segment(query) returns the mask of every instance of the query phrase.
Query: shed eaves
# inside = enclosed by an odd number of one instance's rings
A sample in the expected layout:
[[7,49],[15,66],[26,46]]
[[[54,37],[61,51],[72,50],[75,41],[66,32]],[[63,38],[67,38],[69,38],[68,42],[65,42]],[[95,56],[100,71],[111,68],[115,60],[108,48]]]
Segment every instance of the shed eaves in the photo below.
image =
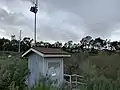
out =
[[32,48],[40,52],[41,53],[45,54],[46,55],[50,55],[48,54],[53,55],[66,55],[70,54],[60,49],[52,48],[42,48],[38,47],[34,47]]
[[37,47],[33,47],[29,49],[29,50],[22,54],[22,58],[23,57],[27,55],[30,55],[30,53],[34,53],[33,52],[38,54],[42,56],[43,57],[70,57],[71,55],[69,53],[65,52],[60,49],[52,48],[43,48]]

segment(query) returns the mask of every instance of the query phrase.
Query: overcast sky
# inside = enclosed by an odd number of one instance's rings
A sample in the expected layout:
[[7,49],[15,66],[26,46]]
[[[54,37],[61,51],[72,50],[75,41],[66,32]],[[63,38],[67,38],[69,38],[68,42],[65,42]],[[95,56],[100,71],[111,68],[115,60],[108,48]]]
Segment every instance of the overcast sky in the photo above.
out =
[[[83,37],[87,35],[91,35],[93,37],[111,38],[113,40],[119,40],[120,38],[120,0],[39,0],[39,11],[37,15],[37,38],[38,40],[51,41],[67,41],[69,40],[78,41]],[[29,10],[31,6],[32,5],[31,0],[0,0],[0,37],[5,37],[10,38],[11,34],[15,34],[18,38],[19,34],[19,30],[22,30],[22,37],[27,36],[33,38],[34,24],[34,14],[31,12]]]

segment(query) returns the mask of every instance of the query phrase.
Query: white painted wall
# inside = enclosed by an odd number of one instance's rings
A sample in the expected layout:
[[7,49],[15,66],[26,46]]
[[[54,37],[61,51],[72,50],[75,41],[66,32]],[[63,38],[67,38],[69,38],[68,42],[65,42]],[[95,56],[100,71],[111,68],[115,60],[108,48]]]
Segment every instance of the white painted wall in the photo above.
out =
[[61,84],[63,81],[63,75],[64,77],[63,68],[63,59],[61,58],[44,58],[45,64],[45,68],[44,69],[46,74],[48,70],[48,62],[60,62],[60,70],[58,71],[59,73],[59,79]]
[[43,72],[43,57],[40,56],[34,53],[33,55],[32,53],[29,57],[28,62],[28,68],[30,71],[29,79],[28,80],[28,84],[29,86],[33,86],[35,84],[36,80],[39,80],[40,73],[41,75]]
[[28,79],[28,83],[29,87],[33,86],[35,84],[36,80],[40,80],[39,79],[40,74],[43,74],[45,77],[48,69],[48,62],[60,62],[60,70],[58,71],[59,73],[60,81],[62,84],[63,80],[63,59],[61,58],[44,58],[39,55],[34,53],[35,54],[31,54],[29,57],[28,62],[28,69],[30,70],[30,74]]

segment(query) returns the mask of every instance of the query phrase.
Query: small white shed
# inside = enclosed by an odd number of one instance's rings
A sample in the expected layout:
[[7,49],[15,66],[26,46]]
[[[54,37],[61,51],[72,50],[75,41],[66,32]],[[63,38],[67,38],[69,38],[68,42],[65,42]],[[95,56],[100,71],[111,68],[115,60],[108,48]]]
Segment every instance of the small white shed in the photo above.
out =
[[22,57],[27,56],[28,56],[28,68],[30,72],[30,74],[28,78],[28,86],[30,86],[30,87],[34,85],[35,85],[35,84],[39,78],[40,74],[41,74],[46,77],[46,75],[49,75],[51,80],[57,80],[58,85],[59,84],[63,82],[64,75],[63,64],[63,58],[72,56],[70,55],[66,52],[63,51],[59,49],[49,48],[44,48],[34,47],[32,48],[31,48],[22,55]]

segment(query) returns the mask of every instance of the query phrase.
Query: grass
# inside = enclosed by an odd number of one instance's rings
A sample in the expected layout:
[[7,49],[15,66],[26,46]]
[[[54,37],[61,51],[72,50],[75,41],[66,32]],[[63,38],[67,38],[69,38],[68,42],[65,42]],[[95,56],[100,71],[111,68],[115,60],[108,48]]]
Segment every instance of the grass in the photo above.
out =
[[[20,90],[24,88],[24,86],[26,86],[24,82],[28,72],[27,67],[27,61],[26,59],[22,59],[20,56],[20,54],[13,52],[0,52],[0,90],[9,90],[11,86],[11,85],[16,87],[20,87],[17,89]],[[11,55],[11,57],[7,57],[10,55]],[[14,82],[14,86],[13,84]]]
[[89,59],[92,63],[92,64],[96,65],[96,67],[98,75],[104,75],[108,78],[116,79],[115,78],[117,77],[117,73],[120,69],[120,56],[118,55],[99,55],[97,56],[90,56]]
[[110,55],[106,53],[102,53],[95,55],[91,55],[87,53],[84,53],[80,52],[82,53],[72,54],[72,57],[70,59],[68,58],[64,60],[64,63],[66,67],[65,66],[65,71],[67,71],[66,68],[67,67],[70,67],[70,64],[74,66],[73,67],[76,65],[78,65],[77,69],[75,68],[73,68],[72,73],[82,74],[80,73],[82,73],[81,68],[81,66],[88,61],[93,65],[95,65],[98,77],[99,76],[104,75],[108,78],[116,79],[115,78],[117,77],[117,73],[120,69],[120,55],[118,55],[114,54]]
[[[71,63],[72,67],[73,65],[72,69],[72,73],[75,74],[81,74],[85,76],[85,81],[86,79],[87,85],[86,86],[80,85],[79,89],[80,88],[82,90],[120,90],[120,55],[115,54],[109,55],[105,53],[101,53],[96,55],[91,55],[87,53],[82,53],[82,52],[80,53],[74,54],[73,53],[71,58],[68,58],[64,59],[64,62],[67,67],[69,67]],[[25,71],[23,67],[24,67],[26,61],[23,61],[26,59],[21,59],[19,53],[11,52],[0,52],[0,90],[24,90],[22,89],[24,88],[20,89],[20,87],[23,87],[21,83],[25,80],[21,81],[23,76],[25,76],[24,74]],[[51,87],[51,85],[45,85],[41,84],[38,86],[36,86],[32,89],[35,90],[71,90],[69,89],[65,89],[61,87],[60,89]],[[10,58],[7,56],[9,55],[13,56]],[[10,77],[9,75],[10,72]],[[6,87],[8,88],[3,88]],[[65,87],[64,85],[63,87]],[[25,90],[27,90],[26,88]]]

